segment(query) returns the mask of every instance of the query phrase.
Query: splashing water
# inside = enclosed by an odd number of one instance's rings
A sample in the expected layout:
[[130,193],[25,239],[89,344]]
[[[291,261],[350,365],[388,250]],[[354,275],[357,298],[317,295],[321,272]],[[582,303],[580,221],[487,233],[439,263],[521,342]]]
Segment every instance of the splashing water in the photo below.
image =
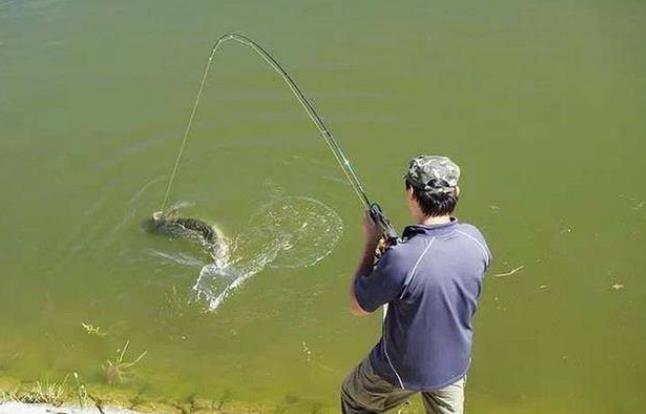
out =
[[314,265],[330,254],[340,239],[343,232],[343,226],[341,218],[333,209],[321,202],[311,198],[291,196],[273,200],[260,208],[250,219],[246,228],[236,239],[230,249],[230,256],[220,258],[202,268],[193,289],[197,297],[207,300],[210,310],[216,310],[232,292],[251,277],[267,267],[282,268],[300,268]]

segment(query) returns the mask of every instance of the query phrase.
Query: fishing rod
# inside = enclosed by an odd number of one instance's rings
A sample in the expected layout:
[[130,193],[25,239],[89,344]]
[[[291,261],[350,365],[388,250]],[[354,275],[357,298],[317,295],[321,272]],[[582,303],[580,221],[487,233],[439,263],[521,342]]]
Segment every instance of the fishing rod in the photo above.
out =
[[355,171],[328,127],[321,118],[309,100],[297,85],[290,75],[274,57],[257,43],[248,37],[233,33],[228,33],[217,39],[211,50],[195,101],[185,130],[181,145],[170,176],[162,204],[162,212],[165,209],[173,182],[181,159],[198,105],[205,85],[207,76],[216,52],[223,43],[233,41],[249,47],[269,65],[275,72],[279,74],[303,108],[310,119],[315,125],[334,155],[336,160],[362,204],[364,205],[372,219],[378,227],[388,244],[397,244],[398,236],[379,204],[370,201]]

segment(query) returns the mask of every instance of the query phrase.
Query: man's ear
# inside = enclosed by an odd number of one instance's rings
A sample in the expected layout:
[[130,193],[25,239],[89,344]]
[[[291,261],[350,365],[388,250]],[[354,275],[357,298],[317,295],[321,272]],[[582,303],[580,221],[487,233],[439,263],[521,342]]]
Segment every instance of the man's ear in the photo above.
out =
[[456,196],[459,197],[460,197],[461,193],[461,188],[458,186],[456,186]]

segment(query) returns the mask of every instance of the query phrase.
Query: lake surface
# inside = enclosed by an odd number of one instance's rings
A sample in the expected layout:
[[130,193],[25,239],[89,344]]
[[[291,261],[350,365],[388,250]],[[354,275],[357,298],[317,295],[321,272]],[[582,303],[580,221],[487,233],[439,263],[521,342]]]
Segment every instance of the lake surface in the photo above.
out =
[[[373,1],[369,2],[319,1],[156,1],[0,0],[0,377],[57,380],[76,370],[91,388],[106,385],[103,367],[129,339],[126,362],[147,351],[126,382],[112,386],[137,391],[142,399],[166,396],[180,400],[191,396],[263,404],[283,413],[336,412],[339,383],[379,338],[380,318],[354,319],[347,310],[347,287],[359,252],[361,207],[320,136],[277,75],[243,46],[224,45],[211,71],[170,199],[193,204],[181,212],[215,223],[230,240],[240,242],[234,257],[253,274],[212,312],[205,297],[195,299],[193,286],[210,257],[192,243],[146,234],[140,223],[158,209],[212,42],[225,32],[236,31],[256,39],[285,65],[332,128],[373,198],[381,203],[399,229],[407,223],[401,178],[408,160],[419,153],[447,154],[463,167],[462,196],[457,216],[482,228],[495,255],[475,322],[474,356],[467,392],[467,409],[473,413],[634,413],[646,410],[646,305],[646,3],[639,1]],[[82,323],[98,327],[105,336],[88,334]],[[318,213],[327,218],[325,227],[312,220]]]

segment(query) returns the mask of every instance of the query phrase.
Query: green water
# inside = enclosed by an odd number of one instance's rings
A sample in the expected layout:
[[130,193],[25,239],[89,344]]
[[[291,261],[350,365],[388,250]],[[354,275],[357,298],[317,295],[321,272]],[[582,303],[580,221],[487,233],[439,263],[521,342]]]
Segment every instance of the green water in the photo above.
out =
[[[399,228],[407,222],[400,178],[408,159],[419,153],[443,153],[452,157],[463,167],[463,195],[457,216],[483,228],[495,256],[475,323],[474,356],[466,402],[470,413],[636,413],[646,410],[645,303],[646,193],[643,182],[646,171],[646,4],[639,1],[325,1],[198,1],[184,2],[156,1],[0,0],[0,376],[22,379],[58,378],[77,370],[91,387],[106,383],[101,366],[129,339],[128,360],[148,350],[129,383],[117,386],[139,390],[143,396],[183,399],[192,395],[277,406],[277,412],[336,412],[338,383],[379,337],[380,318],[354,319],[347,310],[346,291],[360,245],[360,206],[317,132],[278,77],[246,49],[226,45],[210,75],[170,200],[195,203],[185,211],[216,223],[229,238],[255,229],[254,214],[269,202],[307,196],[339,216],[344,227],[332,252],[312,267],[266,265],[212,313],[204,300],[193,301],[191,289],[208,256],[192,245],[146,234],[139,223],[158,208],[212,41],[229,30],[254,37],[281,60],[311,98],[340,140],[371,196],[380,201]],[[90,336],[80,323],[99,325],[108,336]],[[303,244],[281,260],[297,264]],[[521,270],[507,278],[493,276],[522,266]],[[263,253],[251,244],[244,253],[248,256]]]

